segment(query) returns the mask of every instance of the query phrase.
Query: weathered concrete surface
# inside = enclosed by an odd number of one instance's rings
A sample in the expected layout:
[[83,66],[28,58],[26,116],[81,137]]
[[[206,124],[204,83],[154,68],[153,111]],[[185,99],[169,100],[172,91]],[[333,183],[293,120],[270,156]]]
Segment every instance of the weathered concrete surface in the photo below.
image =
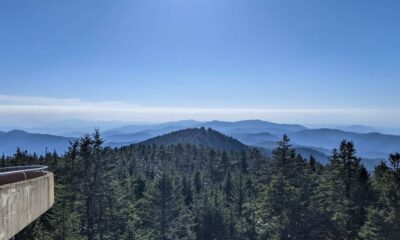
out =
[[54,204],[54,178],[52,173],[46,172],[43,176],[23,181],[0,186],[0,240],[7,240],[11,238],[16,234],[49,209]]

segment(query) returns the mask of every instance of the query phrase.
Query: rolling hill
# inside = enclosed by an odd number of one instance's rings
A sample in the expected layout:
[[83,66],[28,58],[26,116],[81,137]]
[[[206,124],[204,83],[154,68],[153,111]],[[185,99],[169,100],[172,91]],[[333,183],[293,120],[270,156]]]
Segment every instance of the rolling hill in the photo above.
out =
[[248,147],[242,143],[235,139],[227,136],[219,132],[212,129],[200,128],[192,128],[188,129],[180,130],[163,135],[153,138],[147,140],[137,144],[149,145],[147,144],[165,145],[188,144],[192,144],[204,147],[211,148],[228,151],[238,151],[247,149]]
[[[138,143],[172,144],[181,143],[189,143],[227,150],[236,150],[248,146],[252,146],[264,149],[266,153],[270,153],[283,134],[287,134],[293,145],[302,156],[307,157],[312,154],[321,162],[325,162],[333,148],[337,148],[343,139],[354,141],[357,151],[357,156],[361,157],[372,166],[377,164],[382,160],[386,160],[389,154],[400,150],[400,136],[371,132],[373,128],[362,126],[341,126],[341,129],[351,129],[355,131],[346,131],[338,129],[328,128],[311,129],[297,124],[278,124],[266,121],[256,120],[247,120],[234,122],[218,121],[202,122],[191,120],[178,121],[156,124],[132,124],[107,130],[101,134],[107,146],[116,147]],[[8,132],[0,132],[0,153],[7,155],[13,154],[17,147],[41,154],[45,152],[55,150],[61,153],[67,149],[71,135],[61,136],[32,133],[16,130]],[[215,130],[206,130],[210,128]]]
[[158,135],[163,134],[182,129],[189,128],[196,126],[201,123],[201,122],[193,120],[181,120],[183,121],[168,122],[164,123],[152,124],[132,124],[123,126],[116,128],[110,129],[104,132],[105,136],[109,135],[122,134],[130,134],[140,132],[151,131],[155,133],[155,135]]
[[279,124],[266,121],[258,120],[242,120],[244,121],[229,122],[221,121],[217,121],[205,122],[198,125],[199,126],[203,126],[207,128],[211,128],[229,135],[241,134],[245,133],[249,134],[254,133],[260,133],[264,132],[270,133],[276,135],[281,135],[286,134],[297,131],[306,130],[307,128],[303,126],[294,124]]
[[9,155],[14,154],[18,146],[22,150],[26,150],[31,153],[43,154],[47,151],[51,151],[55,150],[59,153],[66,151],[69,145],[69,141],[74,140],[73,138],[64,137],[45,134],[29,133],[24,131],[18,130],[14,130],[7,132],[0,132],[0,154]]
[[142,132],[139,132],[127,134],[119,133],[121,134],[114,134],[104,135],[104,137],[107,141],[108,142],[118,142],[131,143],[135,143],[139,142],[144,141],[153,137],[155,137],[155,135],[149,132],[145,131],[140,131]]
[[246,134],[266,132],[277,135],[281,135],[297,131],[306,130],[307,128],[303,126],[294,124],[279,124],[266,121],[258,120],[247,120],[232,122],[221,121],[217,121],[201,122],[193,120],[184,120],[180,121],[170,122],[165,123],[155,124],[134,124],[123,126],[118,128],[110,129],[104,133],[105,135],[122,134],[120,133],[126,134],[139,132],[144,131],[152,131],[156,135],[164,134],[173,131],[189,128],[201,128],[199,127],[211,128],[226,134]]
[[[371,132],[374,128],[363,126],[341,126],[341,129],[348,129],[348,131],[330,128],[322,128],[312,129],[296,124],[278,124],[266,121],[256,120],[248,120],[233,122],[220,121],[200,122],[188,120],[161,124],[134,126],[129,127],[130,130],[139,129],[143,130],[150,135],[157,136],[173,131],[184,129],[188,127],[196,128],[201,127],[211,128],[226,135],[234,137],[246,145],[265,148],[267,152],[276,146],[276,141],[281,138],[283,134],[287,134],[290,138],[293,144],[303,156],[307,157],[311,154],[316,155],[324,163],[333,148],[337,148],[343,139],[350,140],[354,142],[356,146],[358,156],[368,160],[371,163],[375,162],[377,164],[382,160],[386,160],[389,153],[393,152],[400,151],[400,136]],[[137,141],[133,137],[130,141],[124,141],[124,143]],[[125,128],[119,128],[118,131],[125,131]],[[118,146],[118,142],[114,142],[114,146]]]
[[254,133],[250,134],[246,133],[241,133],[233,134],[232,136],[236,138],[240,141],[248,145],[259,146],[265,146],[263,145],[273,142],[271,143],[276,143],[279,139],[278,137],[270,133],[266,132],[263,132],[259,133]]
[[382,158],[386,159],[388,154],[400,150],[400,136],[380,134],[381,133],[357,133],[349,132],[333,129],[309,129],[304,131],[294,132],[288,135],[295,143],[300,143],[303,145],[318,147],[326,149],[330,149],[337,148],[340,142],[344,139],[353,141],[357,149],[358,156],[369,158]]

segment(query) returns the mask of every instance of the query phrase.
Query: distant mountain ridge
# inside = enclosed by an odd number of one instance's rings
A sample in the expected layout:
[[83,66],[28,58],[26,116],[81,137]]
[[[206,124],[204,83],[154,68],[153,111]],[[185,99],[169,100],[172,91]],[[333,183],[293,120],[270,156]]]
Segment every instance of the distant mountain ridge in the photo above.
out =
[[[250,134],[249,135],[267,136],[272,138],[269,144],[264,146],[260,145],[246,145],[239,140],[225,135],[217,131],[210,128],[200,127],[202,128],[193,128],[175,131],[170,133],[155,137],[142,142],[136,143],[139,145],[172,145],[183,144],[181,145],[190,144],[219,150],[232,151],[237,151],[249,149],[253,146],[259,149],[268,156],[272,156],[272,151],[276,146],[276,142],[280,140],[276,137],[268,133]],[[307,158],[313,155],[316,159],[322,163],[327,163],[330,156],[319,149],[303,146],[298,146],[296,149],[297,153]]]
[[[246,120],[234,122],[218,121],[203,122],[192,120],[179,121],[156,124],[142,123],[125,125],[114,128],[109,128],[102,132],[102,137],[104,138],[106,146],[117,147],[133,144],[140,142],[173,132],[190,128],[209,127],[223,134],[234,138],[246,145],[265,149],[266,152],[271,152],[276,146],[276,142],[282,138],[283,134],[287,134],[292,141],[293,146],[305,157],[309,157],[310,154],[320,156],[318,159],[325,163],[333,148],[339,147],[340,142],[344,139],[353,141],[356,147],[358,156],[368,160],[371,165],[375,165],[383,160],[387,160],[389,154],[400,150],[400,136],[372,132],[368,132],[375,129],[366,126],[356,125],[344,127],[340,125],[340,129],[326,128],[309,128],[296,124],[280,124],[259,120]],[[28,150],[30,152],[43,153],[47,147],[49,152],[54,149],[60,153],[66,150],[71,135],[59,135],[39,134],[20,131],[11,131],[9,132],[0,132],[0,154],[3,153],[7,155],[14,154],[17,147]],[[101,123],[104,125],[110,126],[122,123]],[[82,134],[75,133],[72,137],[80,137]],[[84,128],[91,123],[82,122]],[[344,129],[352,129],[357,132],[348,131],[344,131]],[[73,123],[79,126],[80,122]],[[188,143],[190,138],[186,138]],[[196,138],[191,140],[198,141]]]
[[128,125],[121,127],[108,130],[103,134],[128,133],[134,133],[140,131],[158,131],[168,133],[165,131],[173,131],[188,128],[197,128],[202,127],[211,128],[223,132],[227,131],[231,132],[250,133],[258,133],[261,131],[273,133],[280,133],[298,131],[302,130],[306,130],[307,128],[303,126],[295,124],[279,124],[266,121],[258,120],[246,120],[234,122],[220,121],[216,120],[207,122],[203,122],[192,120],[184,120],[180,121],[170,122],[165,123],[155,124],[134,124]]
[[389,153],[400,151],[400,136],[375,133],[356,133],[333,129],[310,129],[303,131],[295,132],[289,135],[289,136],[294,142],[303,144],[303,145],[320,147],[326,149],[331,149],[336,148],[343,139],[353,141],[356,147],[358,155],[369,158],[378,158],[382,157],[386,158]]
[[[347,128],[357,130],[360,132],[353,132],[336,129],[326,128],[312,129],[296,124],[279,124],[258,120],[245,120],[236,122],[214,121],[197,123],[194,127],[209,127],[226,135],[234,137],[246,145],[260,147],[265,149],[269,153],[276,145],[276,141],[280,139],[283,134],[287,134],[292,141],[293,144],[303,156],[308,157],[310,154],[319,156],[319,160],[326,162],[333,148],[338,147],[341,141],[345,139],[353,141],[356,146],[358,156],[369,161],[370,163],[374,162],[377,164],[381,161],[387,159],[389,153],[397,151],[400,151],[400,136],[377,133],[364,133],[374,129],[363,126],[350,126]],[[157,131],[148,127],[147,132],[157,136]],[[176,126],[180,124],[173,123],[175,129],[184,129],[185,127]],[[167,128],[167,125],[162,126]]]
[[168,122],[164,123],[152,124],[133,124],[127,125],[112,129],[109,130],[104,132],[105,135],[120,134],[122,133],[125,134],[147,131],[158,131],[167,133],[176,130],[193,127],[201,123],[201,122],[193,120],[181,120],[183,121]]
[[22,150],[26,150],[31,153],[43,154],[47,151],[57,151],[58,153],[62,153],[68,149],[69,142],[74,140],[74,138],[70,138],[45,134],[29,133],[25,131],[19,130],[14,130],[7,132],[0,132],[0,154],[11,155],[15,153],[18,146]]
[[202,123],[201,122],[200,126],[209,127],[218,131],[224,132],[235,133],[254,133],[267,132],[272,134],[283,135],[283,134],[298,131],[309,129],[303,126],[295,124],[279,124],[266,121],[258,120],[245,120],[241,121],[233,122],[218,121],[214,121]]
[[149,145],[153,144],[158,145],[166,145],[189,144],[196,145],[208,148],[212,148],[220,150],[231,151],[238,151],[248,149],[248,147],[239,141],[231,137],[225,135],[219,132],[209,128],[207,129],[203,127],[201,128],[192,128],[181,130],[176,131],[163,135],[138,143],[142,145]]

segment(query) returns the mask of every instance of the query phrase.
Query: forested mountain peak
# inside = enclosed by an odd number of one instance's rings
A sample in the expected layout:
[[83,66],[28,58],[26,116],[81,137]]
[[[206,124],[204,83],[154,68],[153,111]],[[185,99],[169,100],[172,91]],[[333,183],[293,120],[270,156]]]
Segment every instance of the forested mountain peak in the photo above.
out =
[[165,145],[188,144],[196,145],[204,147],[211,148],[228,151],[238,151],[247,149],[248,147],[234,138],[225,135],[221,133],[210,128],[200,127],[202,128],[190,128],[176,131],[153,138],[139,143],[140,144],[149,145],[147,144]]

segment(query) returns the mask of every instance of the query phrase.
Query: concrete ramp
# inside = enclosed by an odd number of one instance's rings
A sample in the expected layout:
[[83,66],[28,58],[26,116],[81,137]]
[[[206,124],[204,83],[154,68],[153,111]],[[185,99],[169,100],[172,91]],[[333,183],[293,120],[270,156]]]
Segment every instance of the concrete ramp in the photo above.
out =
[[36,219],[50,208],[54,202],[54,180],[53,173],[45,171],[30,171],[32,172],[14,173],[13,175],[3,176],[3,179],[0,179],[0,240],[8,240]]

